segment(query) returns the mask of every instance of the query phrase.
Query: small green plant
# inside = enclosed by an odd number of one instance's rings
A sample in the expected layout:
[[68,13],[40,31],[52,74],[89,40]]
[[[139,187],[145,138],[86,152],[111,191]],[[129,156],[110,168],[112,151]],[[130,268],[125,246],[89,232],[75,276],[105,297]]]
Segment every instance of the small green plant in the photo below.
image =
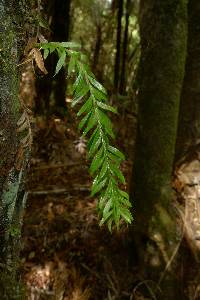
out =
[[81,45],[71,42],[51,42],[39,44],[40,49],[44,50],[43,55],[45,60],[51,52],[57,52],[58,56],[58,60],[54,77],[65,64],[68,59],[68,75],[75,73],[76,80],[73,85],[73,94],[72,107],[76,106],[79,102],[81,106],[77,114],[81,119],[79,126],[83,136],[88,136],[88,141],[87,145],[88,149],[88,157],[91,161],[90,172],[94,178],[91,195],[101,194],[98,203],[98,208],[101,218],[100,225],[107,224],[110,232],[114,223],[118,228],[121,220],[124,219],[126,223],[131,223],[133,218],[130,212],[131,204],[129,200],[129,195],[118,187],[120,183],[125,184],[125,179],[120,169],[120,164],[125,158],[123,153],[113,146],[111,144],[110,140],[115,138],[113,131],[111,121],[106,112],[117,113],[116,109],[107,103],[108,96],[105,89],[96,79],[94,75],[91,71],[87,62],[87,57],[79,50]]

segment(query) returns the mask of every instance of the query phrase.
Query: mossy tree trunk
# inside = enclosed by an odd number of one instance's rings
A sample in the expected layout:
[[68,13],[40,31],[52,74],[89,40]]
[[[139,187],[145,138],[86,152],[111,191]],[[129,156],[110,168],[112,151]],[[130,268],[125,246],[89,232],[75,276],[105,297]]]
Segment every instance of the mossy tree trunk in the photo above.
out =
[[[142,0],[140,4],[141,57],[138,74],[139,88],[139,115],[136,150],[131,190],[131,195],[134,202],[134,236],[141,265],[144,272],[144,279],[152,280],[163,289],[162,299],[181,299],[176,273],[172,271],[174,264],[169,263],[179,242],[179,236],[176,224],[176,218],[172,203],[173,199],[171,187],[171,178],[175,149],[180,97],[184,75],[187,39],[187,5],[186,0],[167,0],[163,1],[151,0]],[[151,287],[157,295],[158,290],[153,283]],[[161,277],[167,264],[170,266],[165,271],[165,276]]]
[[23,179],[27,164],[27,150],[22,148],[21,141],[26,133],[26,130],[18,132],[18,121],[23,113],[23,109],[18,97],[19,91],[19,71],[17,65],[22,54],[21,50],[24,46],[23,23],[25,11],[25,7],[23,1],[13,0],[0,0],[0,92],[0,162],[1,166],[0,171],[0,299],[18,299],[19,289],[16,279],[17,262],[19,251],[19,245],[21,225],[21,217],[23,209],[24,192],[23,185]]
[[178,131],[176,153],[176,160],[181,160],[189,150],[190,153],[200,149],[200,82],[200,17],[200,2],[195,0],[189,0],[188,7],[188,47],[186,65],[186,69],[184,81],[181,98]]

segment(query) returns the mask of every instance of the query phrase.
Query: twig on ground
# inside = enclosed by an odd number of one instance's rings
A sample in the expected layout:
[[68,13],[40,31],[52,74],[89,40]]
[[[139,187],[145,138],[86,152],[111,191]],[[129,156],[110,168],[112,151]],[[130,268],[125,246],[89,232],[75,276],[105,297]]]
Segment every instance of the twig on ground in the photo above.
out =
[[70,167],[68,168],[79,166],[81,165],[81,167],[86,168],[86,166],[85,166],[81,163],[69,163],[71,164],[67,163],[69,164],[58,164],[46,165],[35,167],[34,166],[33,170],[39,170],[52,169],[61,168],[65,168],[66,166],[66,168]]
[[81,191],[79,192],[86,191],[90,191],[90,188],[88,187],[75,187],[72,189],[60,189],[48,190],[32,191],[31,190],[27,192],[29,196],[30,195],[40,195],[57,194],[69,194],[69,196],[72,192],[77,191]]

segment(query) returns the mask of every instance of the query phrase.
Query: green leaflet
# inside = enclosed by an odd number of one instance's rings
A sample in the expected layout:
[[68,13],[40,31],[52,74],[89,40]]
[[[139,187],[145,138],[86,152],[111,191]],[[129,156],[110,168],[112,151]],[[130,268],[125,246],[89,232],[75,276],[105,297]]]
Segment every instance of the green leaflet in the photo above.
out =
[[78,102],[80,102],[81,99],[88,93],[89,89],[89,87],[84,85],[83,85],[82,89],[81,89],[76,93],[75,94],[75,95],[72,101],[72,104],[71,104],[73,108]]
[[115,205],[113,209],[113,215],[115,224],[119,224],[120,218],[120,211],[119,207]]
[[[113,220],[111,219],[110,218],[107,222],[108,230],[109,228],[110,233],[112,233],[112,228]],[[118,224],[117,227],[118,229]]]
[[83,136],[86,136],[90,130],[94,127],[97,122],[97,118],[96,120],[94,113],[91,113],[91,114],[86,127],[84,131],[83,132]]
[[122,183],[125,184],[126,182],[124,177],[121,171],[118,166],[117,166],[114,164],[113,163],[110,167],[113,172],[113,175],[117,176]]
[[111,181],[110,179],[107,187],[101,194],[100,201],[99,199],[98,207],[101,213],[103,213],[103,208],[105,207],[106,203],[107,202],[110,197],[111,199]]
[[91,93],[94,97],[94,98],[99,100],[100,101],[106,101],[107,99],[107,95],[106,95],[100,91],[92,87],[91,88]]
[[125,157],[123,153],[116,148],[112,146],[109,145],[108,148],[109,151],[118,157],[122,160],[125,160]]
[[120,201],[122,204],[123,205],[127,206],[128,207],[132,207],[131,203],[130,202],[130,201],[123,197],[122,198],[121,196]]
[[76,66],[76,57],[73,55],[71,55],[70,60],[68,66],[68,75],[70,76],[73,71],[74,73]]
[[105,178],[105,179],[99,182],[98,180],[94,181],[94,183],[92,187],[92,191],[91,195],[92,197],[97,193],[106,185],[108,178]]
[[119,189],[118,191],[122,197],[126,199],[126,201],[127,199],[130,204],[129,199],[129,195],[125,192]]
[[57,47],[56,49],[59,59],[63,52],[64,53],[66,54],[65,49],[62,47]]
[[93,102],[92,97],[89,97],[89,98],[84,104],[79,111],[78,110],[77,116],[79,116],[85,112],[91,111],[90,110],[92,107]]
[[80,77],[78,81],[79,82],[75,82],[76,85],[73,86],[75,94],[75,98],[76,96],[76,94],[81,94],[81,91],[87,88],[88,91],[89,89],[89,88],[85,81],[84,76],[83,77],[81,73],[80,76]]
[[99,169],[103,162],[103,148],[102,146],[95,156],[92,161],[90,168],[90,172],[93,174]]
[[113,204],[112,199],[111,197],[107,202],[103,210],[103,217],[101,221],[100,222],[100,226],[102,226],[111,216],[113,212],[112,209]]
[[81,102],[77,115],[81,120],[78,127],[81,131],[83,136],[88,136],[88,141],[87,145],[88,153],[88,158],[91,159],[90,172],[95,178],[91,190],[91,195],[101,194],[98,203],[98,208],[101,219],[100,226],[106,223],[111,232],[114,224],[118,228],[122,219],[127,223],[131,223],[133,219],[129,209],[132,206],[127,193],[119,188],[119,183],[125,184],[125,179],[120,169],[120,164],[125,158],[124,154],[116,148],[110,145],[110,137],[114,138],[112,123],[106,112],[118,113],[116,109],[107,103],[107,93],[104,87],[96,80],[95,76],[90,69],[87,57],[79,51],[80,45],[73,42],[52,42],[48,43],[41,43],[37,46],[44,50],[44,58],[54,51],[58,53],[59,58],[57,63],[55,76],[65,64],[66,58],[68,58],[68,75],[75,73],[76,79],[73,85],[73,94],[72,107]]
[[105,127],[111,127],[112,129],[112,124],[109,118],[102,110],[98,109],[96,110],[100,121]]
[[44,53],[43,54],[45,60],[48,56],[49,54],[49,49],[44,49]]
[[99,136],[98,131],[95,136],[92,144],[90,148],[89,147],[88,157],[90,158],[96,151],[101,143],[102,140],[101,139],[100,134]]
[[114,113],[117,113],[117,110],[113,107],[102,102],[98,101],[97,100],[97,105],[101,108],[105,110],[110,111]]
[[111,200],[112,199],[109,199],[106,204],[103,210],[103,214],[104,218],[105,219],[109,213],[111,208],[113,204]]
[[56,48],[54,48],[53,46],[49,48],[49,50],[50,54],[54,52]]
[[113,139],[114,137],[114,133],[113,133],[111,120],[109,118],[102,110],[98,109],[99,110],[96,110],[100,123],[104,126],[104,128],[108,135],[109,134]]
[[79,43],[73,42],[62,42],[59,44],[63,47],[68,48],[79,48],[77,49],[81,48],[81,45]]
[[101,170],[99,174],[99,180],[101,180],[106,174],[108,170],[109,166],[107,162],[108,161],[104,161],[104,163]]
[[90,137],[87,144],[88,152],[90,149],[92,144],[97,133],[98,133],[98,136],[100,136],[99,130],[98,126],[93,132]]
[[98,208],[100,212],[104,210],[103,209],[105,206],[107,199],[106,197],[102,196],[101,196],[98,202]]
[[89,112],[81,121],[79,124],[78,128],[79,130],[83,128],[85,125],[91,114],[91,112]]
[[73,85],[73,93],[75,91],[77,87],[80,83],[82,80],[83,82],[83,77],[81,73],[80,72],[76,79],[75,83]]
[[60,55],[60,57],[57,63],[55,72],[54,76],[56,76],[64,65],[65,63],[66,57],[66,53],[64,50]]
[[121,216],[125,219],[127,223],[131,224],[131,223],[133,219],[133,218],[129,210],[124,208],[121,208],[120,211]]
[[97,80],[93,78],[95,77],[88,76],[88,78],[92,85],[100,91],[106,95],[107,95],[107,93],[104,87],[97,81],[95,81]]
[[37,44],[39,48],[44,49],[48,49],[50,53],[54,52],[57,47],[56,43],[51,42],[49,43],[41,43]]
[[[100,222],[99,225],[102,226],[109,218],[109,216],[110,218],[112,214],[112,210],[109,211],[109,212],[105,214],[105,212],[103,216],[103,217]],[[110,229],[111,232],[111,227],[109,227]]]
[[117,162],[119,164],[122,160],[122,159],[110,152],[108,152],[108,156],[113,162]]

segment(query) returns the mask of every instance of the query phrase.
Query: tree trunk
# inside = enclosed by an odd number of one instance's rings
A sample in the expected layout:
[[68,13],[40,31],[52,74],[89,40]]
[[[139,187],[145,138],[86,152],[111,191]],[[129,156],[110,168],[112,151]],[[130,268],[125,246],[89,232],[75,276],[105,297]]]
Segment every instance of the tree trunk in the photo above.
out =
[[[19,89],[19,71],[17,66],[24,46],[23,25],[25,15],[25,7],[23,1],[9,0],[11,1],[0,0],[0,69],[0,155],[1,159],[0,178],[0,296],[1,299],[20,299],[19,290],[19,282],[15,281],[16,277],[18,257],[20,246],[19,242],[21,229],[21,221],[24,202],[24,189],[23,182],[24,176],[27,166],[28,149],[23,143],[23,138],[27,135],[28,125],[20,128],[19,120],[24,111],[18,97]],[[23,122],[27,122],[26,117]]]
[[[53,77],[58,59],[57,54],[51,54],[47,59],[46,64],[49,74],[43,78],[39,78],[36,82],[36,86],[38,98],[36,109],[36,113],[41,114],[46,113],[50,113],[50,106],[53,106],[52,112],[57,114],[61,116],[65,113],[66,109],[66,89],[67,85],[66,78],[66,71],[62,68],[55,78]],[[51,27],[52,31],[51,40],[61,42],[69,40],[70,26],[70,14],[71,0],[55,0],[50,3],[50,15],[52,16],[52,20]],[[53,100],[54,103],[49,103]]]
[[[102,35],[101,24],[97,24],[96,31],[96,39],[94,51],[93,60],[92,69],[94,73],[98,72],[99,57],[100,55],[102,40]],[[97,77],[99,80],[99,77],[97,73]]]
[[122,25],[123,7],[123,0],[118,0],[118,6],[117,23],[117,31],[116,48],[115,62],[114,73],[114,88],[116,93],[118,92],[118,88],[120,75],[120,67],[121,49],[121,37]]
[[181,159],[188,152],[195,152],[195,147],[200,145],[200,81],[200,22],[199,24],[200,16],[200,5],[199,1],[190,0],[188,6],[188,20],[189,24],[188,29],[188,48],[186,64],[186,69],[183,87],[182,92],[180,109],[179,120],[177,143],[176,150],[176,161]]
[[[69,40],[70,28],[70,14],[71,0],[56,0],[55,7],[55,14],[53,18],[53,22],[52,26],[53,30],[53,35],[52,39],[55,41],[59,41],[60,42]],[[53,86],[55,102],[55,109],[59,108],[58,109],[62,116],[62,110],[66,111],[66,90],[67,86],[66,75],[64,68],[62,68],[57,76]]]
[[[176,221],[176,217],[172,207],[171,177],[175,148],[180,96],[184,74],[187,38],[187,6],[185,0],[167,0],[163,1],[151,0],[142,0],[140,4],[141,57],[138,74],[139,86],[139,92],[138,96],[139,104],[139,114],[135,160],[133,168],[133,176],[132,180],[131,193],[134,203],[134,213],[135,217],[134,228],[134,237],[141,265],[143,268],[145,278],[160,284],[163,291],[162,299],[180,299],[179,286],[177,285],[178,275],[172,271],[173,267],[170,261],[179,242],[179,236],[177,232]],[[170,266],[165,270],[165,277],[160,277],[167,264]],[[154,293],[158,293],[157,288]]]
[[126,87],[126,66],[127,58],[128,40],[128,34],[129,24],[130,8],[131,0],[127,0],[126,3],[126,14],[125,27],[124,31],[123,46],[122,60],[121,75],[120,82],[120,86],[119,90],[120,94],[124,94]]
[[114,14],[118,5],[118,3],[117,5],[118,0],[112,0],[111,5],[111,10],[113,14]]
[[[183,188],[181,192],[182,203],[184,204],[185,216],[184,215],[185,229],[184,235],[188,249],[185,247],[190,258],[185,260],[185,255],[181,254],[184,258],[182,266],[183,272],[184,287],[189,286],[193,282],[199,282],[200,275],[199,266],[200,251],[197,237],[200,224],[199,211],[198,202],[199,204],[199,186],[200,182],[199,173],[199,169],[200,165],[199,161],[200,153],[200,22],[200,2],[195,0],[189,0],[188,7],[188,45],[185,74],[181,97],[179,117],[178,135],[177,138],[175,163],[176,169],[176,177]],[[191,272],[192,257],[194,258],[193,265],[195,265]],[[198,299],[199,295],[199,291],[197,296],[197,293],[194,298]]]

